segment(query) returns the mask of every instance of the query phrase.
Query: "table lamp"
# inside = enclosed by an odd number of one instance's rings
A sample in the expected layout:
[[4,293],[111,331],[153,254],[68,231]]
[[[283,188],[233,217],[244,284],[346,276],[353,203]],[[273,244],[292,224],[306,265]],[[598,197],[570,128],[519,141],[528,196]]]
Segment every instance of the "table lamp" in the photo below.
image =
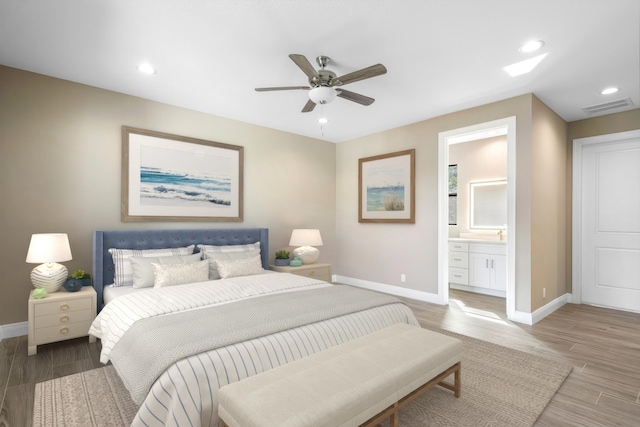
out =
[[294,229],[292,232],[289,244],[291,246],[299,246],[292,251],[294,257],[298,257],[302,262],[304,264],[311,264],[317,261],[319,257],[319,250],[312,246],[319,246],[323,245],[322,239],[318,229]]
[[30,277],[35,288],[44,288],[48,293],[57,292],[62,286],[68,278],[68,271],[66,267],[57,263],[71,260],[72,258],[68,237],[66,233],[48,233],[44,234],[33,234],[30,243],[26,259],[26,263],[42,263],[33,269]]

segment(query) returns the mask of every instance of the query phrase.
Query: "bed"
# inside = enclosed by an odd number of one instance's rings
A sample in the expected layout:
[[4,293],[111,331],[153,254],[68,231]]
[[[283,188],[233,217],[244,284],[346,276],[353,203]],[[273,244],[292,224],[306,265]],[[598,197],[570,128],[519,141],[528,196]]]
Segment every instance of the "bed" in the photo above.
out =
[[[136,230],[94,231],[93,285],[98,295],[98,315],[90,332],[102,340],[101,362],[111,362],[140,408],[132,424],[136,426],[219,426],[217,410],[217,390],[225,385],[293,361],[397,323],[419,325],[411,310],[396,298],[346,286],[338,286],[307,277],[268,271],[268,230],[264,228],[236,228],[232,229]],[[173,286],[134,289],[112,299],[105,305],[104,296],[119,275],[120,261],[115,254],[120,250],[156,251],[176,251],[193,246],[196,253],[212,246],[231,251],[241,247],[259,248],[259,274],[243,275],[242,271],[227,268],[249,261],[223,261],[190,262],[189,265],[214,264],[219,267],[220,279],[191,282]]]

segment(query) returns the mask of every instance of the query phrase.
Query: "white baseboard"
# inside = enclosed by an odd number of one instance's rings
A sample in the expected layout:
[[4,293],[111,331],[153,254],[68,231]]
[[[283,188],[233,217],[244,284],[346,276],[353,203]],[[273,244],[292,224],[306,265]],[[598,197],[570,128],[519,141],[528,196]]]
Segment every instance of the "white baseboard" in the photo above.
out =
[[14,323],[12,324],[0,325],[0,339],[5,339],[19,336],[28,335],[28,322],[24,322]]
[[570,302],[571,294],[564,294],[540,308],[531,313],[522,312],[516,311],[515,316],[509,320],[520,323],[531,325],[535,324],[567,303]]
[[441,305],[438,295],[434,294],[386,284],[358,279],[337,275],[334,275],[334,282],[363,288],[371,290],[408,298]]
[[[429,293],[400,287],[381,283],[352,278],[338,275],[334,275],[332,280],[336,283],[341,283],[371,290],[390,294],[436,304],[442,305],[437,294]],[[514,322],[521,323],[529,325],[533,325],[564,305],[570,300],[572,294],[564,294],[542,307],[531,313],[516,311],[514,316],[508,319]]]

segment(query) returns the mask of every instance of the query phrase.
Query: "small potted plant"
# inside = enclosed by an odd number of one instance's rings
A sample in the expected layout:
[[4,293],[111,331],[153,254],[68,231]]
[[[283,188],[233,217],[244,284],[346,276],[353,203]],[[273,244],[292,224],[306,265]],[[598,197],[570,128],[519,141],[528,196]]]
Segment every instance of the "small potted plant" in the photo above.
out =
[[75,292],[80,290],[84,286],[90,286],[91,284],[90,274],[87,273],[83,270],[78,269],[74,271],[64,284],[65,289],[70,292]]
[[289,256],[290,258],[290,252],[285,250],[278,250],[275,254],[275,265],[278,266],[288,266],[290,261]]

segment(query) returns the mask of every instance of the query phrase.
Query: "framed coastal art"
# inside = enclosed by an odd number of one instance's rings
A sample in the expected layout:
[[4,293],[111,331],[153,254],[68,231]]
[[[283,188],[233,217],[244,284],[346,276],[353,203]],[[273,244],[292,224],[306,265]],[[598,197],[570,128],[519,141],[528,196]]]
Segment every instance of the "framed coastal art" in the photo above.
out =
[[415,223],[415,149],[359,159],[359,215],[358,222],[363,223]]
[[243,218],[243,147],[123,126],[122,131],[122,193],[121,216],[122,221],[212,221],[241,222]]

